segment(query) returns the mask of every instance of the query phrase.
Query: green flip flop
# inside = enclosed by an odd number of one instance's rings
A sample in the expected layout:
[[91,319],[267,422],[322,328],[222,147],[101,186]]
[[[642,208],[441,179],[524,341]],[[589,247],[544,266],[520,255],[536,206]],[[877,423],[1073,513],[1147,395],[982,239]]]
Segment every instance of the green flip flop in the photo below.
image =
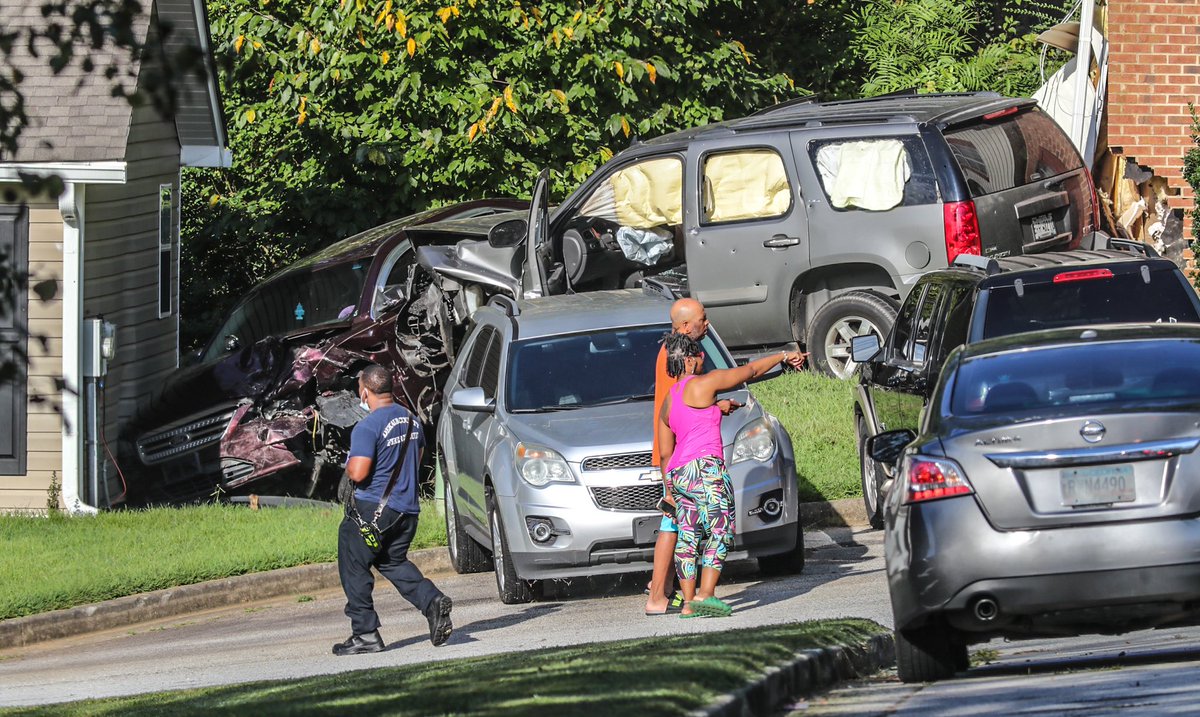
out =
[[731,606],[714,596],[698,601],[692,601],[689,604],[694,613],[708,617],[727,617],[731,615],[733,610]]

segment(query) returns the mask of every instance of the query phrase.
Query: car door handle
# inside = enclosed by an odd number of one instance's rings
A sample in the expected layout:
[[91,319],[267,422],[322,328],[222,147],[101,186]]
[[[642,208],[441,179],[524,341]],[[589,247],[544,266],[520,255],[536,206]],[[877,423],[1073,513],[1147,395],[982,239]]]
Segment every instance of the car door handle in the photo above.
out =
[[778,234],[762,242],[764,247],[773,248],[783,248],[797,245],[801,242],[799,237],[792,237],[782,234]]

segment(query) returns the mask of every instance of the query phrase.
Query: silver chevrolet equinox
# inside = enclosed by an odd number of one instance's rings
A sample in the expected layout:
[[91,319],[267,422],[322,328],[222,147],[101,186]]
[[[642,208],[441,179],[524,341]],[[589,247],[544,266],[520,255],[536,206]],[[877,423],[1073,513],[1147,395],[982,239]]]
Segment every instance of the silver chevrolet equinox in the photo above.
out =
[[[461,574],[494,568],[500,599],[507,604],[529,602],[539,593],[540,580],[649,570],[661,515],[655,507],[664,492],[658,470],[651,466],[651,435],[656,358],[661,337],[668,329],[669,302],[638,290],[614,290],[516,301],[500,297],[474,312],[472,328],[445,387],[448,400],[437,429],[450,558]],[[744,387],[724,395],[745,403],[722,422],[722,433],[736,500],[736,541],[730,558],[756,557],[765,573],[800,572],[804,561],[792,443],[786,431]],[[709,370],[734,365],[715,331],[702,341]]]

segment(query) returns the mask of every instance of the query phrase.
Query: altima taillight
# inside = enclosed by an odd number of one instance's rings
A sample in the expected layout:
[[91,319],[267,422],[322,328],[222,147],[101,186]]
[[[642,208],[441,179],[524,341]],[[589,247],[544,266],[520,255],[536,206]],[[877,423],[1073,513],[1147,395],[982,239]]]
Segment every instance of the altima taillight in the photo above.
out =
[[973,201],[969,201],[947,202],[943,205],[945,240],[948,264],[952,264],[957,256],[961,254],[982,255],[981,237],[975,205]]
[[905,465],[906,487],[904,502],[908,504],[928,501],[955,496],[970,494],[974,492],[962,469],[953,460],[916,455],[906,459]]

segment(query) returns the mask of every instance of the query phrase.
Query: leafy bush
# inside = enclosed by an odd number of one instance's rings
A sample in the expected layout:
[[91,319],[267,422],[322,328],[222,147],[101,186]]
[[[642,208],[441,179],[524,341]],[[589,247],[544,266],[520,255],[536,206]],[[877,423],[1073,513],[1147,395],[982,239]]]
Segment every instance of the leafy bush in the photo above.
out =
[[[986,13],[989,3],[961,3],[954,0],[869,0],[852,14],[854,31],[850,46],[869,66],[868,76],[862,87],[863,94],[871,96],[913,88],[926,92],[995,91],[1008,96],[1030,95],[1041,83],[1039,68],[1040,46],[1036,41],[1036,32],[1051,24],[1056,3],[1050,1],[1017,3],[1017,7],[998,6]],[[991,23],[984,23],[985,13]]]
[[1194,205],[1191,211],[1193,242],[1193,251],[1200,249],[1200,119],[1197,115],[1193,103],[1188,103],[1189,113],[1192,121],[1190,135],[1193,146],[1183,155],[1183,177],[1192,189]]

